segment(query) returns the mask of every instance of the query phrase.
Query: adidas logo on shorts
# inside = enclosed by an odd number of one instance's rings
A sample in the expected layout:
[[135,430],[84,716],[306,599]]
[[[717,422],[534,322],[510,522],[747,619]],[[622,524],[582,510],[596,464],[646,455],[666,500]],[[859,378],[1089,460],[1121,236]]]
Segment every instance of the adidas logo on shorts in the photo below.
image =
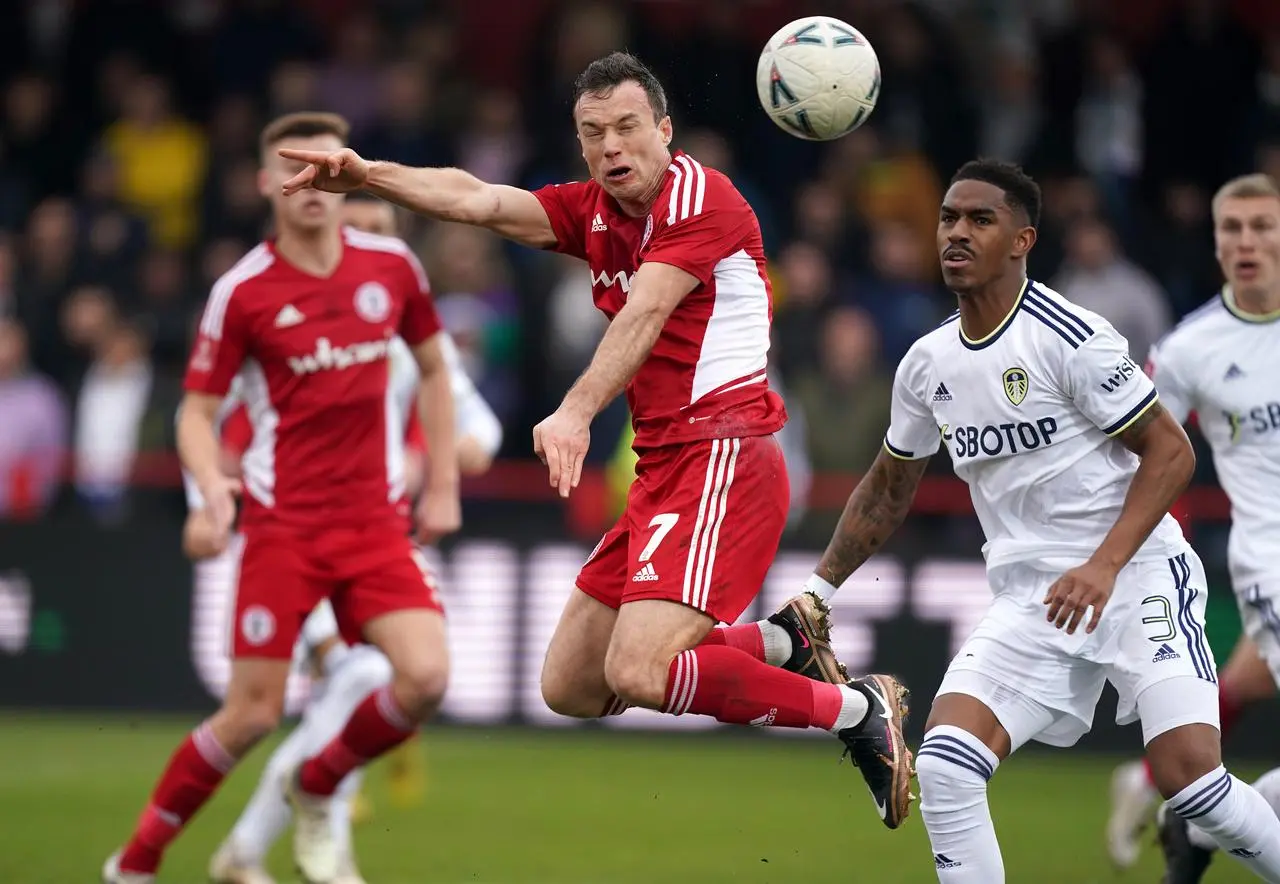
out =
[[632,582],[648,582],[657,581],[659,577],[652,563],[652,562],[647,563],[633,575]]
[[934,855],[935,867],[938,869],[948,869],[960,867],[962,863],[952,860],[944,854],[939,853]]
[[1153,657],[1153,662],[1159,662],[1167,660],[1177,659],[1181,656],[1167,643],[1162,645]]

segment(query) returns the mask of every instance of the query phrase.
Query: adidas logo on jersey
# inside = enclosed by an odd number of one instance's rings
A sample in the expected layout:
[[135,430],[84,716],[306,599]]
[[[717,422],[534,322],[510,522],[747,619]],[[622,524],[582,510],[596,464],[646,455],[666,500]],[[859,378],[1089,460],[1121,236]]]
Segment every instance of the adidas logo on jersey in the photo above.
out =
[[1158,662],[1175,659],[1179,659],[1180,655],[1169,645],[1165,642],[1159,649],[1153,657],[1153,662]]
[[285,328],[295,326],[303,322],[305,318],[301,312],[290,303],[281,309],[277,314],[274,321],[275,328]]
[[648,562],[633,575],[632,582],[648,582],[657,581],[659,577],[652,563]]
[[940,383],[932,396],[934,402],[948,401],[952,401],[952,396],[944,383]]
[[600,213],[596,213],[592,223],[591,232],[603,232],[608,230],[608,226],[604,221]]
[[1226,371],[1223,377],[1223,381],[1227,381],[1243,377],[1245,374],[1241,368],[1233,362]]

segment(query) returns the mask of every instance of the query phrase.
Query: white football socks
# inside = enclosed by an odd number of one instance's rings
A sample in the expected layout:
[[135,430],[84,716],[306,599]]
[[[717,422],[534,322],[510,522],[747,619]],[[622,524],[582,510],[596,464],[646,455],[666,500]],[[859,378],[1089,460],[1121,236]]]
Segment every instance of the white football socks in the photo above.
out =
[[1229,774],[1221,765],[1169,799],[1168,808],[1211,837],[1221,849],[1246,866],[1258,876],[1272,884],[1280,884],[1280,818],[1259,792]]
[[920,811],[931,842],[936,873],[943,884],[1003,884],[1005,877],[1004,867],[987,800],[987,784],[1000,763],[993,752],[968,732],[950,725],[940,725],[927,732],[916,756],[916,766],[921,800]]

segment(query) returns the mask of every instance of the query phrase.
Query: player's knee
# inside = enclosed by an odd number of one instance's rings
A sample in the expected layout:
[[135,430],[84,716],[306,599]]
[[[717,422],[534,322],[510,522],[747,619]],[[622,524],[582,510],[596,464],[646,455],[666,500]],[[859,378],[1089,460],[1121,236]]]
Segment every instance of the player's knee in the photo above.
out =
[[403,710],[415,718],[422,719],[429,717],[440,704],[446,692],[449,674],[447,659],[428,655],[403,665],[394,674],[397,695],[407,707]]
[[1147,752],[1153,783],[1164,798],[1169,799],[1221,765],[1221,753],[1217,730],[1207,725],[1189,725],[1160,734],[1148,743]]
[[631,705],[654,709],[661,708],[664,703],[669,665],[638,655],[614,653],[612,647],[605,660],[605,679],[610,689],[618,698]]
[[556,677],[544,668],[540,684],[541,692],[544,702],[551,711],[562,716],[587,719],[600,717],[605,704],[600,698],[592,696],[570,681]]
[[278,728],[282,714],[281,704],[273,698],[265,696],[254,696],[227,703],[215,716],[215,728],[227,752],[236,757],[241,757],[255,745]]

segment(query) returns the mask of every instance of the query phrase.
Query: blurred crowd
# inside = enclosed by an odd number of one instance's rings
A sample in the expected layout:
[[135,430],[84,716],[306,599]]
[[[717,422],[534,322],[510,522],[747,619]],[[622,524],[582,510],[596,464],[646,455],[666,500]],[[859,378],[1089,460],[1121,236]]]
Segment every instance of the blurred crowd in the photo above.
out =
[[[9,6],[0,50],[0,516],[39,508],[55,494],[69,452],[76,496],[99,512],[114,512],[140,453],[172,449],[172,416],[192,327],[211,283],[267,231],[256,179],[258,127],[273,115],[300,109],[337,110],[353,123],[353,146],[366,155],[418,165],[458,165],[488,180],[530,187],[582,176],[568,108],[569,83],[589,59],[624,46],[648,61],[668,86],[679,147],[731,176],[760,216],[776,285],[774,375],[796,420],[792,441],[800,470],[859,472],[875,454],[886,424],[892,368],[912,341],[953,309],[938,275],[934,238],[938,202],[951,171],[973,155],[1019,160],[1043,182],[1046,210],[1031,274],[1116,323],[1139,360],[1169,325],[1212,294],[1219,282],[1212,249],[1208,198],[1227,176],[1256,169],[1280,176],[1280,4],[1263,0],[970,0],[822,2],[731,0],[411,2],[407,0],[26,0]],[[427,264],[443,315],[478,386],[507,426],[508,456],[528,457],[528,428],[549,411],[587,360],[602,330],[583,264],[509,247],[485,232],[405,218],[404,234]],[[884,89],[871,123],[830,146],[800,142],[775,129],[756,105],[753,68],[763,39],[788,20],[811,10],[845,17],[869,35],[881,58]],[[621,402],[595,426],[597,463],[613,457],[627,421]]]

